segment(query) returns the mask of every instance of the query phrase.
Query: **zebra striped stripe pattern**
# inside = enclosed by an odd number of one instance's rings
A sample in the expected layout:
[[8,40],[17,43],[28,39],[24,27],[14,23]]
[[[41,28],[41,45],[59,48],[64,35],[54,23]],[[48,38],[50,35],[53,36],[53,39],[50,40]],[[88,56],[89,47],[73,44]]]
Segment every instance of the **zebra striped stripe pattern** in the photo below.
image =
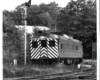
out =
[[[30,41],[30,45],[31,55],[31,59],[37,59],[45,57],[48,58],[52,59],[53,58],[58,58],[58,48],[57,39],[47,38],[46,41],[46,47],[42,47],[41,44],[41,40],[43,39],[35,39],[33,40],[38,42],[38,47],[37,48],[33,48],[32,45],[32,41]],[[54,40],[55,42],[55,46],[54,47],[50,47],[49,45],[49,41],[51,41]]]

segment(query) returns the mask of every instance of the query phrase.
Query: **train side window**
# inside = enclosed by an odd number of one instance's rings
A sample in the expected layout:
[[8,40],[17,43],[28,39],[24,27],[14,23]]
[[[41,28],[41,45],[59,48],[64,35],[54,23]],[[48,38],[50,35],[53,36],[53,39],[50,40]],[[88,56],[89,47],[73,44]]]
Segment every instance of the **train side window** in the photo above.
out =
[[49,41],[49,46],[51,47],[55,47],[55,41],[53,40],[51,41]]
[[72,48],[72,50],[78,50],[78,46],[73,45]]
[[67,49],[70,49],[70,44],[67,44]]
[[75,50],[75,46],[73,44],[72,46],[72,50]]
[[63,49],[63,45],[61,43],[61,49]]
[[67,48],[67,43],[66,45],[66,50]]
[[65,48],[65,43],[63,46],[64,50]]
[[64,49],[66,49],[66,44],[64,44]]
[[66,49],[68,49],[68,44],[66,44]]
[[32,46],[33,48],[37,48],[38,44],[38,42],[36,41],[32,41]]
[[70,44],[68,44],[68,48],[70,51]]
[[76,50],[78,50],[78,46],[76,46]]
[[72,45],[70,45],[70,49],[72,50]]
[[42,40],[41,43],[41,45],[42,47],[46,47],[46,40]]

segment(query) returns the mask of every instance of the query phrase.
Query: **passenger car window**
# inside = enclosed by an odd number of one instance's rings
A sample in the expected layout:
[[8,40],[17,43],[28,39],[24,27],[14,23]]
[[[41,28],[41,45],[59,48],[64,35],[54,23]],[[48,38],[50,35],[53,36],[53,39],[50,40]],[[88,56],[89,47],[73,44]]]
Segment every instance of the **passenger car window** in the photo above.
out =
[[73,45],[72,48],[74,50],[78,50],[78,46]]
[[38,44],[38,42],[36,41],[32,41],[32,46],[33,48],[37,48]]
[[61,43],[61,49],[63,49],[63,45]]
[[76,50],[78,50],[78,46],[76,46]]

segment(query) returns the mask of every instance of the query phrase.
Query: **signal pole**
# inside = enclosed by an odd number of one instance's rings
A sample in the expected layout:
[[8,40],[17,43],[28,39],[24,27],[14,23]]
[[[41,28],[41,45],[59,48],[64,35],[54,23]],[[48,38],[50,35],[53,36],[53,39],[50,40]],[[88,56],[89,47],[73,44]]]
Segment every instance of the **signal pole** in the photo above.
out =
[[27,20],[26,22],[27,16],[27,6],[24,7],[25,12],[24,17],[24,23],[25,35],[25,51],[24,58],[25,56],[24,61],[25,66],[26,64],[26,51],[27,47],[26,49],[27,40],[27,36],[26,32]]
[[25,34],[24,32],[25,36],[25,47],[24,51],[25,49],[24,59],[24,63],[26,66],[26,60],[27,54],[26,56],[27,44],[27,35],[26,30],[27,22],[26,18],[27,20],[27,7],[30,7],[31,5],[31,0],[29,0],[29,1],[25,3],[23,8],[25,12],[24,13],[24,24]]
[[24,24],[25,34],[24,32],[25,37],[25,41],[24,45],[25,43],[24,48],[25,48],[24,51],[24,63],[26,66],[26,56],[27,44],[26,46],[27,42],[27,35],[26,30],[27,22],[26,18],[27,20],[27,7],[30,7],[31,5],[31,0],[29,0],[29,1],[24,3],[24,6],[19,7],[23,9],[24,9],[24,13],[22,13],[23,17]]
[[57,16],[57,15],[56,13],[55,22],[55,33],[56,31],[56,22],[57,18],[56,20]]
[[25,29],[24,34],[24,40],[25,38],[24,45],[24,63],[26,66],[26,52],[27,46],[26,48],[27,40],[27,35],[26,31],[27,21],[26,22],[27,16],[27,6],[23,5],[25,6],[20,7],[25,11],[22,11],[22,18],[24,25],[24,31]]

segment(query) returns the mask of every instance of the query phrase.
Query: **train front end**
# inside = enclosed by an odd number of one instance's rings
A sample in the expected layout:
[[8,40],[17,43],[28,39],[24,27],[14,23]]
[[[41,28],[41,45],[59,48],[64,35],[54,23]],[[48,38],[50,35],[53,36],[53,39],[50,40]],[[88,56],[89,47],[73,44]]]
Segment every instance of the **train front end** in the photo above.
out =
[[53,61],[58,59],[58,40],[55,38],[51,38],[43,36],[42,36],[38,38],[33,38],[30,43],[31,59],[32,60],[44,61],[48,61],[47,62],[51,60],[52,61],[53,59]]

